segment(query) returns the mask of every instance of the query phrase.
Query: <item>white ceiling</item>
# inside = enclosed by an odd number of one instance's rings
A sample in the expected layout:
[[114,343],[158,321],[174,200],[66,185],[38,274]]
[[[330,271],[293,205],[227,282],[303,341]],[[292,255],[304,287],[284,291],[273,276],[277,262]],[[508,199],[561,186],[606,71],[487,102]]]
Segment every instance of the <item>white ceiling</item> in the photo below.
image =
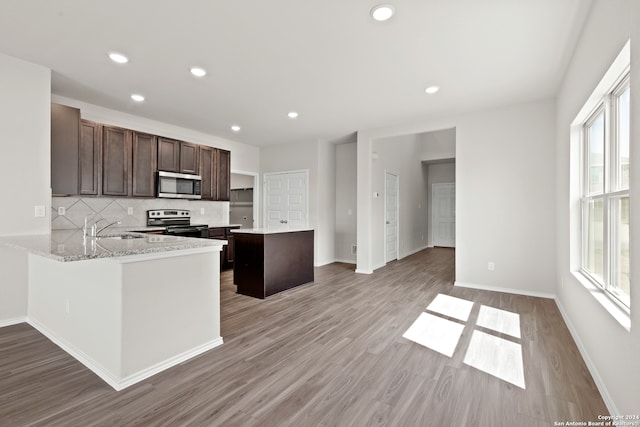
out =
[[[397,14],[388,22],[373,22],[369,10],[381,1],[367,0],[2,0],[0,15],[0,52],[52,68],[52,93],[259,146],[283,143],[346,139],[356,131],[421,120],[425,118],[552,97],[556,91],[592,0],[383,0],[394,5]],[[109,51],[123,52],[131,59],[127,65],[117,65],[106,57]],[[203,66],[209,73],[199,80],[188,72],[191,65]],[[436,95],[426,95],[424,89],[434,83],[442,88]],[[138,105],[128,97],[133,93],[142,93],[147,99]],[[301,115],[294,121],[286,116],[292,109]],[[229,131],[233,123],[243,127],[239,134]]]

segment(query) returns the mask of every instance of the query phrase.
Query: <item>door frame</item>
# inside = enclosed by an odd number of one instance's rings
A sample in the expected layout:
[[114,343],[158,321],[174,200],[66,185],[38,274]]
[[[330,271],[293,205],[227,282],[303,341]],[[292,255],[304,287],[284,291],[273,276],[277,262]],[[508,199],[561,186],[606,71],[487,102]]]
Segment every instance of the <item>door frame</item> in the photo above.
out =
[[400,173],[389,171],[385,169],[384,174],[384,184],[385,192],[384,190],[383,225],[383,237],[384,259],[385,266],[387,263],[387,235],[386,231],[387,221],[387,206],[388,194],[386,190],[387,186],[387,176],[392,175],[396,177],[396,187],[397,185],[396,197],[396,260],[400,260],[399,247],[399,240],[400,218],[399,214],[400,208]]
[[231,170],[230,173],[234,174],[252,176],[253,178],[253,228],[260,228],[262,218],[260,216],[260,198],[259,173],[244,171]]
[[[435,233],[435,223],[436,207],[434,202],[435,196],[434,198],[435,193],[434,189],[437,187],[453,187],[454,191],[454,204],[456,199],[455,193],[456,186],[456,182],[443,182],[441,183],[433,183],[431,186],[431,201],[430,199],[431,207],[431,219],[430,217],[431,225],[431,246],[434,247],[436,246],[434,239]],[[455,231],[456,223],[456,217],[455,206],[454,209],[453,217],[454,227],[454,234],[453,238],[454,242],[453,248],[457,247],[456,246],[456,235]]]
[[262,223],[265,228],[268,222],[267,219],[267,199],[269,194],[268,190],[268,186],[266,185],[268,176],[277,175],[300,173],[305,173],[305,208],[306,212],[305,219],[305,227],[309,227],[309,218],[310,214],[309,207],[309,169],[301,169],[299,170],[294,170],[274,172],[267,172],[263,173],[262,185],[263,187],[263,192]]

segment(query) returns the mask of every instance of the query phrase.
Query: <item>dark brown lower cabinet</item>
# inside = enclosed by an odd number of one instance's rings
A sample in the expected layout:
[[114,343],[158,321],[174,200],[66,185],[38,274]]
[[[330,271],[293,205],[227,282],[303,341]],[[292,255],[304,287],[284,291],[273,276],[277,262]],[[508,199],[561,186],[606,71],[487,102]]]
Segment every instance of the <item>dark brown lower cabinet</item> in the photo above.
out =
[[238,232],[234,233],[235,239],[234,282],[237,286],[237,293],[263,299],[276,293],[313,281],[314,277],[313,259],[314,255],[314,231],[310,230],[259,234]]
[[212,239],[225,240],[229,243],[222,248],[220,256],[220,270],[227,270],[234,267],[234,256],[235,238],[234,234],[230,232],[230,230],[240,228],[239,226],[234,226],[230,227],[213,227],[209,229],[209,238]]

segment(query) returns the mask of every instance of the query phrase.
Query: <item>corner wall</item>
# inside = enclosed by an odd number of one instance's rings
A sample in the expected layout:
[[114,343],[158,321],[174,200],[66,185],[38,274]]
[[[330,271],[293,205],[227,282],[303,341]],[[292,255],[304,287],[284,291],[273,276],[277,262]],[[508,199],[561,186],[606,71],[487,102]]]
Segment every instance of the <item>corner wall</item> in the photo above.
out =
[[[34,206],[40,205],[45,207],[45,212],[49,212],[50,196],[50,70],[0,53],[0,153],[0,196],[4,202],[2,216],[0,223],[0,235],[37,234],[44,234],[49,232],[50,216],[34,218]],[[26,253],[1,246],[0,251],[0,269],[2,276],[0,283],[0,325],[22,321],[27,314],[27,282]]]
[[[556,249],[558,255],[557,300],[566,321],[589,367],[609,409],[616,415],[638,414],[640,398],[640,364],[638,357],[640,353],[640,291],[637,281],[632,282],[631,297],[631,327],[629,332],[617,322],[576,278],[572,272],[571,260],[570,183],[570,125],[627,41],[631,37],[631,109],[633,117],[631,121],[631,176],[630,195],[632,218],[640,220],[640,174],[636,173],[640,162],[640,123],[637,119],[640,102],[640,12],[640,3],[635,1],[615,0],[595,0],[557,96],[556,133],[557,180],[556,199],[557,236]],[[632,278],[640,278],[640,225],[635,223],[631,226],[630,271]]]

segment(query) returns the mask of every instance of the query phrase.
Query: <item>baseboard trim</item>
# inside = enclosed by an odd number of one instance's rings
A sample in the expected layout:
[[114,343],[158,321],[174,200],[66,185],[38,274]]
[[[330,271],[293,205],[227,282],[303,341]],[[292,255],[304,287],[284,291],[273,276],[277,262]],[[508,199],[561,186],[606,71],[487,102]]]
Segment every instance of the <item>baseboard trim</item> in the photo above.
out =
[[115,376],[101,365],[83,352],[67,342],[58,338],[43,325],[36,320],[28,317],[25,321],[50,340],[93,372],[115,390],[120,391],[143,380],[207,351],[223,344],[223,338],[219,337],[209,342],[158,363],[148,368],[123,378],[119,378]]
[[216,339],[175,356],[137,373],[129,376],[119,381],[119,388],[115,389],[119,391],[163,371],[186,361],[223,344],[223,338],[221,337],[216,338]]
[[591,359],[568,315],[558,298],[554,298],[556,304],[570,333],[573,338],[584,361],[593,378],[607,408],[611,415],[622,415],[617,409],[595,365]]
[[509,288],[498,287],[485,285],[474,284],[455,281],[454,286],[490,291],[507,293],[519,295],[536,297],[550,299],[556,299],[554,294],[535,291],[524,290]]
[[0,320],[0,328],[14,325],[27,322],[27,318],[28,317],[24,316],[23,317],[19,317],[8,319]]
[[342,263],[351,264],[355,265],[356,263],[356,261],[355,260],[347,259],[337,259],[333,262]]
[[369,270],[361,269],[356,268],[355,272],[361,274],[369,274],[367,275],[373,274],[373,270]]

